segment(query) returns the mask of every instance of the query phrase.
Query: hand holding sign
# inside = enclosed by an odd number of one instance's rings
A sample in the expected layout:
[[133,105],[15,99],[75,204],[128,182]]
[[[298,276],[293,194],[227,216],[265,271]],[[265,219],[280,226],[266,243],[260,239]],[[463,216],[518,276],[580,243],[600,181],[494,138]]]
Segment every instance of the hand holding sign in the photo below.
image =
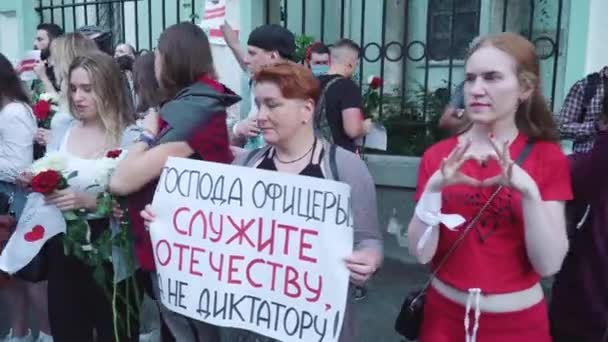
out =
[[35,66],[40,62],[40,50],[32,50],[27,52],[25,57],[19,62],[15,68],[20,77],[24,81],[30,81],[36,79],[36,74],[34,71]]
[[156,217],[153,212],[152,208],[150,204],[149,204],[145,206],[144,210],[142,210],[140,214],[144,221],[144,226],[148,229],[153,222],[155,221]]
[[364,248],[359,250],[354,251],[352,255],[345,259],[346,265],[350,272],[350,280],[356,285],[364,285],[376,271],[380,265],[383,256],[376,249],[368,248]]
[[37,61],[34,65],[33,70],[36,75],[39,79],[44,79],[46,76],[46,63],[42,61]]
[[238,38],[238,34],[227,21],[223,21],[225,22],[220,26],[224,39],[229,46],[238,46],[239,42]]

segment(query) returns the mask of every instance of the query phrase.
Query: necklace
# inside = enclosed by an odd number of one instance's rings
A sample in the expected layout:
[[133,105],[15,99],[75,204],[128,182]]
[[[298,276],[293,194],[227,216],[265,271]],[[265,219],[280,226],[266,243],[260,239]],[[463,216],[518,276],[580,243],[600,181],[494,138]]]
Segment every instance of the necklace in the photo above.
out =
[[313,151],[317,143],[317,140],[316,137],[313,144],[306,153],[296,159],[288,161],[284,161],[279,158],[277,152],[276,154],[276,149],[273,158],[283,164],[292,164],[297,162],[303,159],[309,154]]

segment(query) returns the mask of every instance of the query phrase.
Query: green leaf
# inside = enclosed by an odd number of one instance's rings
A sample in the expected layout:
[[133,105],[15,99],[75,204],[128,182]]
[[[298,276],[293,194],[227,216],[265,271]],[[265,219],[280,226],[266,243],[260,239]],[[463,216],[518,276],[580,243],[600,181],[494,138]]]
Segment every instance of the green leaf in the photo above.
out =
[[95,213],[98,216],[107,217],[111,215],[113,209],[113,205],[111,201],[98,201]]
[[66,178],[68,180],[69,180],[77,176],[78,175],[78,171],[76,170],[74,171],[69,174],[68,175]]
[[67,211],[63,213],[64,219],[67,221],[74,221],[79,219],[79,216],[73,211]]

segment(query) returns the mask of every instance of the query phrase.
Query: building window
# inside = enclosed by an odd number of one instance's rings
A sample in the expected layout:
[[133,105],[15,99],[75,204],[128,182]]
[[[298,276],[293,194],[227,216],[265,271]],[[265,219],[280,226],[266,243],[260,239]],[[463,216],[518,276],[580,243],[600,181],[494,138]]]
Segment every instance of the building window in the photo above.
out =
[[470,43],[479,33],[480,0],[429,0],[429,26],[427,50],[429,54],[429,58],[433,60],[463,59]]

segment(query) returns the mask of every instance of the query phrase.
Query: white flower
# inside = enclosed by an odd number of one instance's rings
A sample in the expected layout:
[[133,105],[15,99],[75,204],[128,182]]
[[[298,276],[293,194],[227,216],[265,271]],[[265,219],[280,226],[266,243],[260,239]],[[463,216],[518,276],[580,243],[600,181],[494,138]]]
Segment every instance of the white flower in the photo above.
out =
[[43,171],[50,170],[54,170],[59,172],[63,172],[66,167],[66,161],[64,155],[58,152],[49,152],[42,158],[38,160],[32,164],[31,169],[32,173],[37,174]]
[[119,157],[114,158],[105,157],[97,161],[97,172],[95,182],[100,186],[104,188],[108,186],[111,176],[116,168],[119,162],[126,156],[126,152],[122,149]]
[[43,93],[39,95],[39,100],[43,100],[52,103],[57,103],[58,99],[57,99],[56,95],[49,93]]
[[109,183],[110,178],[113,171],[116,167],[116,163],[113,159],[107,158],[103,158],[98,160],[96,169],[97,169],[95,180],[96,184],[105,189]]

